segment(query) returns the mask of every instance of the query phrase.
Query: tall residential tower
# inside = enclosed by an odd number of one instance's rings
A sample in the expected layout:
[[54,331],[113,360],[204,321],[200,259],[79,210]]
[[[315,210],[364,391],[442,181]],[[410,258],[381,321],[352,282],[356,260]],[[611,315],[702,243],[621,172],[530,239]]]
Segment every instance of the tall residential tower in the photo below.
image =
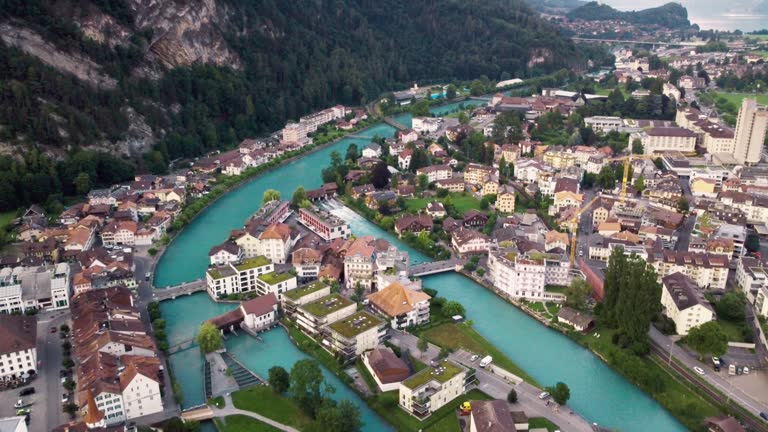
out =
[[756,99],[744,99],[740,110],[738,114],[735,133],[735,142],[734,157],[739,164],[752,165],[760,162],[765,138],[768,127],[768,107],[757,104]]

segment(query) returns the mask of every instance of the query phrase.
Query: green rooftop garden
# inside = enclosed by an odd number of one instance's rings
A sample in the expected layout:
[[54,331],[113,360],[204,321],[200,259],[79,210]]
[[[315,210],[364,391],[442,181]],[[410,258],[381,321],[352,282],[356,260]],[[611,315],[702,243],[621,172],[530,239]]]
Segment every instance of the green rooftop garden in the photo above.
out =
[[217,279],[221,279],[222,277],[222,276],[218,269],[209,269],[208,272],[212,278]]
[[402,382],[403,385],[413,390],[423,385],[433,379],[443,384],[464,370],[461,367],[449,361],[441,361],[438,367],[446,369],[439,374],[435,373],[436,368],[428,367],[419,372]]
[[267,258],[263,256],[255,256],[257,257],[249,258],[244,260],[239,264],[234,267],[239,271],[243,271],[259,267],[262,267],[271,264],[271,261]]
[[232,276],[235,274],[230,267],[224,266],[226,267],[212,268],[208,270],[208,274],[214,279],[220,279],[226,277]]
[[257,278],[271,285],[286,281],[294,277],[291,273],[282,273],[272,272],[267,274],[259,275]]
[[317,301],[301,306],[305,311],[317,317],[324,317],[331,313],[335,312],[355,303],[337,294],[332,294],[322,298]]
[[314,282],[299,288],[289,291],[284,294],[289,299],[296,300],[304,296],[318,291],[329,286],[321,281],[314,281]]
[[341,335],[346,338],[352,338],[384,322],[382,320],[364,311],[359,312],[341,320],[332,323],[329,327]]

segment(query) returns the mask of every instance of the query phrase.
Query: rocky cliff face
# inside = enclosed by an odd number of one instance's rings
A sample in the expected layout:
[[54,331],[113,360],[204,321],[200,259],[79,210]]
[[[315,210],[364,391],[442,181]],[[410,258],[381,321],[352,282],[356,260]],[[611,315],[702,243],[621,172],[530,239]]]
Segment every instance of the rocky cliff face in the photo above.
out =
[[227,27],[228,12],[225,6],[214,0],[180,0],[174,1],[152,0],[129,0],[135,13],[137,28],[141,30],[150,29],[153,34],[150,50],[152,55],[166,67],[182,66],[197,63],[209,63],[236,68],[241,68],[241,60],[229,49],[220,29]]

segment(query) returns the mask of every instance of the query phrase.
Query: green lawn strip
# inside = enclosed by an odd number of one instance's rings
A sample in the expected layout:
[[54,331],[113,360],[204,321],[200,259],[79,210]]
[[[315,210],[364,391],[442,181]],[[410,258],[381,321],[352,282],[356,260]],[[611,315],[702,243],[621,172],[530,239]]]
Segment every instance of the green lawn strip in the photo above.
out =
[[546,418],[540,417],[533,418],[529,418],[529,429],[540,428],[544,428],[548,430],[548,432],[553,432],[561,429],[557,425]]
[[280,430],[258,420],[244,415],[230,415],[223,419],[215,418],[216,427],[219,432],[280,432]]
[[742,330],[742,326],[747,324],[741,325],[733,322],[721,319],[717,321],[720,325],[724,332],[727,334],[729,342],[747,342],[744,337]]
[[7,211],[9,212],[4,212],[0,213],[0,229],[3,229],[12,222],[16,215],[16,211]]
[[[453,204],[457,211],[463,214],[466,211],[471,209],[480,210],[480,201],[470,194],[463,195],[462,193],[454,193],[449,195]],[[429,202],[437,200],[436,201],[442,202],[446,199],[434,197],[432,198],[414,198],[405,200],[406,208],[409,211],[416,211],[423,210]]]
[[274,393],[270,387],[266,386],[254,386],[232,393],[233,404],[236,408],[257,413],[283,424],[289,425],[300,429],[308,425],[312,420],[304,414],[296,403],[287,397]]
[[492,355],[494,364],[518,376],[527,382],[537,387],[541,387],[541,385],[472,328],[465,323],[459,324],[447,323],[425,331],[424,333],[429,341],[436,345],[457,350],[461,348],[473,352],[482,358],[486,355]]
[[[464,402],[470,400],[492,400],[492,398],[480,390],[472,389],[467,394],[458,397],[436,411],[429,417],[423,421],[419,421],[418,419],[399,407],[398,398],[399,396],[398,391],[393,391],[382,393],[368,399],[368,405],[382,417],[386,419],[397,431],[404,431],[433,430],[435,431],[452,430],[450,429],[444,429],[446,425],[450,425],[450,421],[443,418],[447,417],[455,422],[454,411]],[[456,430],[458,430],[458,422],[456,422]]]
[[378,393],[379,391],[378,385],[373,377],[369,372],[362,360],[359,357],[355,362],[355,366],[358,372],[366,383],[371,391],[374,393]]
[[220,409],[225,407],[226,404],[224,399],[222,396],[218,396],[213,398],[208,399],[207,404],[210,405],[214,406]]
[[[647,392],[650,396],[666,409],[690,430],[698,430],[704,419],[709,416],[722,414],[722,410],[715,404],[699,396],[696,388],[689,387],[675,378],[665,367],[647,357],[641,359],[648,370],[656,370],[664,383],[664,391],[656,393]],[[616,330],[599,327],[585,335],[573,332],[569,333],[581,344],[595,351],[602,359],[607,359],[611,350],[619,350],[612,342],[612,337]],[[631,383],[631,378],[626,376],[621,370],[614,370],[628,378]],[[600,338],[595,337],[594,333],[600,333]]]
[[713,94],[715,101],[720,97],[724,98],[735,105],[737,109],[740,108],[743,99],[748,98],[756,98],[758,103],[763,104],[768,104],[768,94],[762,94],[727,92],[718,92]]
[[553,316],[557,316],[558,313],[560,309],[556,303],[549,303],[549,302],[544,304],[548,312]]

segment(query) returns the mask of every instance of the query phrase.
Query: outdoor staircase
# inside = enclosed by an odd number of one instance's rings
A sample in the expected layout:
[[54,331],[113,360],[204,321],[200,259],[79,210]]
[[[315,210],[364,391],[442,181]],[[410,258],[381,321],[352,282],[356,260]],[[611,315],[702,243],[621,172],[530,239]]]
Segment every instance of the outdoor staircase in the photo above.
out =
[[231,375],[241,389],[250,386],[264,384],[263,380],[232,357],[232,355],[227,352],[221,353],[221,355]]

